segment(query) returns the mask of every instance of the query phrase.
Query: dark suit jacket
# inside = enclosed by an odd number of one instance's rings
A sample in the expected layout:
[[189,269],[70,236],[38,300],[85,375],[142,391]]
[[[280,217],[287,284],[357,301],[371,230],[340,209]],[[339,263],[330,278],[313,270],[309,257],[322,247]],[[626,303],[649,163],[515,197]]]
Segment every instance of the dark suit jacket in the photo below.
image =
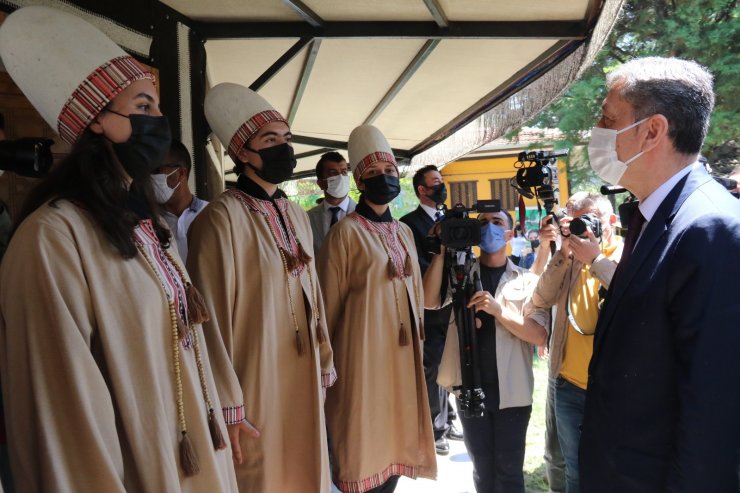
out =
[[740,292],[740,203],[701,169],[693,169],[668,195],[646,227],[628,263],[615,275],[598,321],[591,363],[580,449],[580,483],[582,492],[735,492],[738,487],[738,453],[740,445]]
[[435,222],[420,205],[415,210],[401,217],[400,220],[409,226],[413,232],[422,276],[424,275],[432,259],[433,255],[427,252],[424,246],[424,239],[427,235]]

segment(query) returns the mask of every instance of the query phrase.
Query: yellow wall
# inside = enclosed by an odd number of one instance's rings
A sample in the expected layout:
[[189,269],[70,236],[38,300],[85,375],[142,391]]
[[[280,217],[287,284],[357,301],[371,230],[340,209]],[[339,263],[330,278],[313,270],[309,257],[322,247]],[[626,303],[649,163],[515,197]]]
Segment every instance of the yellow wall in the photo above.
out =
[[[441,171],[449,191],[451,183],[477,180],[477,196],[478,200],[494,199],[498,197],[491,197],[491,189],[489,180],[498,179],[509,179],[515,176],[517,171],[515,167],[516,155],[500,157],[495,157],[457,161],[447,164]],[[559,205],[563,208],[569,196],[566,167],[564,162],[558,160],[559,196]],[[530,207],[538,207],[535,199],[525,199],[525,206]],[[448,207],[452,205],[448,199]],[[515,211],[510,210],[513,216]],[[465,204],[471,206],[474,204]]]

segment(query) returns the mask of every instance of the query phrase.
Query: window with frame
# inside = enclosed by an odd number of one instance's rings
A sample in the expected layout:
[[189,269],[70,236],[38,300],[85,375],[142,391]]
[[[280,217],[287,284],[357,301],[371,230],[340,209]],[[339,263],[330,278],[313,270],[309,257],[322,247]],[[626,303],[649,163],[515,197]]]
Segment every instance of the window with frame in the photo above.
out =
[[491,196],[492,199],[499,199],[501,202],[501,208],[505,210],[515,210],[518,206],[519,194],[510,184],[511,178],[506,178],[504,179],[493,179],[489,180],[490,184]]
[[459,182],[453,182],[449,183],[450,197],[452,206],[461,203],[467,207],[471,207],[477,200],[477,181],[463,181]]

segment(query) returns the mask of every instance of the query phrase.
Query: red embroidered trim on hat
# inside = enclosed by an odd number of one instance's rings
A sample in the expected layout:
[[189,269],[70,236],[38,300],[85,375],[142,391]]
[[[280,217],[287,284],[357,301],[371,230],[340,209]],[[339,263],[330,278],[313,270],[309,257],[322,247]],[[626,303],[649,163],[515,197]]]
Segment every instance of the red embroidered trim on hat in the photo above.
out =
[[389,162],[393,164],[397,167],[396,161],[393,155],[389,153],[385,152],[375,152],[368,155],[364,158],[357,164],[353,173],[356,181],[359,181],[360,178],[365,169],[370,165],[376,162],[381,161]]
[[278,121],[284,122],[288,124],[287,120],[278,112],[274,110],[266,110],[255,115],[242,124],[231,139],[228,149],[229,155],[237,163],[236,157],[238,152],[251,137],[261,128],[265,125],[271,122]]
[[72,145],[102,109],[132,82],[138,80],[148,79],[154,82],[155,78],[153,74],[145,69],[135,60],[131,56],[125,55],[113,59],[100,66],[87,77],[72,94],[63,107],[58,118],[58,131],[61,138]]

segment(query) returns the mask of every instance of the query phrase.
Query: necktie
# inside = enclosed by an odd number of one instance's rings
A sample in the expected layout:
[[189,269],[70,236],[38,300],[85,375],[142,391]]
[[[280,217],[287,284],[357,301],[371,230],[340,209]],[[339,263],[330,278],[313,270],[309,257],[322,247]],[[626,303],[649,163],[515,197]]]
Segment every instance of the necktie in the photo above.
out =
[[441,210],[440,212],[439,210],[435,212],[435,222],[439,221],[442,217],[443,216]]
[[339,218],[339,212],[341,208],[337,206],[333,206],[329,208],[330,213],[331,211],[331,216],[330,227],[337,223],[337,222]]
[[[625,270],[643,226],[645,222],[645,218],[639,209],[635,208],[630,219],[623,249],[622,255],[614,275],[613,279],[617,278],[620,273]],[[610,283],[614,285],[614,280]]]

